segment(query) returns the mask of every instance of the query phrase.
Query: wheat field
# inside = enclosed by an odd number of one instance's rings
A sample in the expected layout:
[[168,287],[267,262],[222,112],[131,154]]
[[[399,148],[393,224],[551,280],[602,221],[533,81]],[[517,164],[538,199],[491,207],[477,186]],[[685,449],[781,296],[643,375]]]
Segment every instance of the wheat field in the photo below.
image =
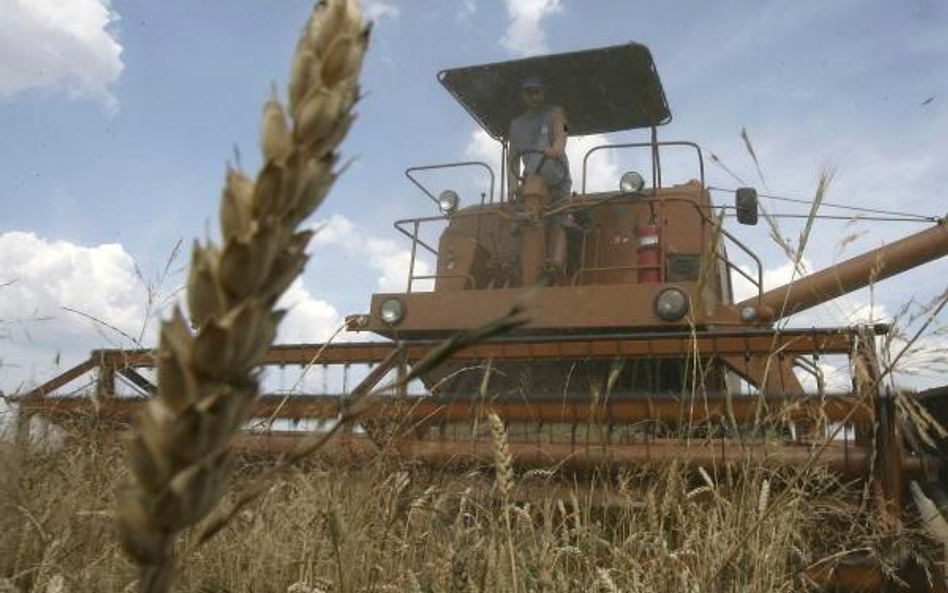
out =
[[[911,545],[917,554],[932,549],[924,536],[909,529],[880,526],[858,483],[847,484],[819,471],[787,492],[788,473],[762,467],[684,468],[681,464],[580,476],[541,470],[519,471],[504,459],[501,445],[495,467],[471,467],[463,471],[407,466],[386,458],[364,466],[326,465],[314,460],[266,483],[265,490],[207,543],[198,544],[201,524],[177,543],[177,591],[200,592],[538,591],[650,591],[800,591],[814,585],[809,578],[850,550],[868,550],[886,562]],[[116,487],[128,478],[122,438],[80,421],[66,430],[59,446],[9,447],[3,450],[0,483],[0,591],[64,591],[119,592],[136,590],[138,574],[116,539],[114,512]],[[238,465],[224,507],[244,490],[255,488],[273,461],[244,459]],[[722,571],[726,555],[736,546],[737,553]]]

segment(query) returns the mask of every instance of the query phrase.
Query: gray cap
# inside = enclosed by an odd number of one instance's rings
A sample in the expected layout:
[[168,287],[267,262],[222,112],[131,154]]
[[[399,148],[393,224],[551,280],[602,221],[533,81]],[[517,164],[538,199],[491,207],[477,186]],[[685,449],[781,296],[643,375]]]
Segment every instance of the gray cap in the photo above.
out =
[[526,76],[521,83],[521,89],[532,88],[542,88],[545,86],[542,78],[535,74],[531,74]]

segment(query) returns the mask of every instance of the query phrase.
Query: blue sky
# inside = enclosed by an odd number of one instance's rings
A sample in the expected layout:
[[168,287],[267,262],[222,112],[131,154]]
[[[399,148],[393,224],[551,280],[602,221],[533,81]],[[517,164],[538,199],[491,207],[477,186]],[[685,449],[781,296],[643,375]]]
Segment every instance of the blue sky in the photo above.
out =
[[[651,47],[674,115],[662,138],[694,140],[717,155],[747,183],[780,194],[810,198],[822,166],[834,166],[837,173],[826,200],[935,215],[948,213],[948,5],[937,0],[760,2],[519,0],[493,1],[376,0],[364,3],[376,25],[363,76],[364,100],[343,154],[354,161],[316,217],[330,225],[315,242],[313,262],[290,298],[296,306],[284,340],[323,340],[345,314],[363,311],[373,290],[402,285],[407,247],[390,227],[395,218],[432,213],[431,205],[402,177],[405,167],[477,157],[496,158],[472,121],[434,79],[441,68],[637,41]],[[148,342],[155,323],[145,323],[147,294],[134,269],[150,280],[160,273],[175,243],[213,233],[224,167],[238,146],[244,168],[257,169],[256,122],[272,81],[284,86],[296,36],[312,5],[307,1],[0,0],[0,267],[0,306],[0,388],[11,390],[80,361],[91,347],[128,340],[62,308],[82,310]],[[806,258],[817,269],[838,260],[842,237],[860,232],[842,258],[922,228],[917,224],[819,223]],[[876,315],[893,315],[909,298],[930,299],[946,288],[944,260],[876,289]],[[735,231],[759,250],[775,280],[786,274],[785,260],[759,227]],[[865,309],[871,297],[865,291],[801,322],[845,323],[849,314]],[[627,163],[612,157],[595,166],[601,187],[611,187]],[[739,138],[745,126],[753,140],[767,184],[760,180]],[[738,183],[718,167],[707,165],[710,184],[734,188]],[[162,286],[164,296],[181,283],[182,275],[171,275]],[[624,132],[607,140],[628,141],[641,136]],[[783,233],[795,237],[800,228],[786,222]],[[595,142],[570,139],[574,151]],[[444,180],[468,188],[466,179]]]

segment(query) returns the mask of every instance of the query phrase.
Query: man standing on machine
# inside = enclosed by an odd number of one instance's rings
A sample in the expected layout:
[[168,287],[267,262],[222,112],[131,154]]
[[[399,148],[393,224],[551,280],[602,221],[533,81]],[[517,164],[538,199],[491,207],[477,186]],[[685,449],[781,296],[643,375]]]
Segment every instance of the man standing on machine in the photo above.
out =
[[[545,88],[541,79],[532,75],[523,79],[521,86],[521,97],[526,107],[526,111],[511,121],[508,137],[508,201],[515,201],[519,187],[518,181],[537,174],[542,178],[550,192],[549,206],[570,196],[571,180],[568,161],[565,151],[568,132],[568,124],[565,112],[560,107],[546,104]],[[566,256],[565,220],[557,216],[552,218],[548,230],[546,276],[555,282],[562,275]]]

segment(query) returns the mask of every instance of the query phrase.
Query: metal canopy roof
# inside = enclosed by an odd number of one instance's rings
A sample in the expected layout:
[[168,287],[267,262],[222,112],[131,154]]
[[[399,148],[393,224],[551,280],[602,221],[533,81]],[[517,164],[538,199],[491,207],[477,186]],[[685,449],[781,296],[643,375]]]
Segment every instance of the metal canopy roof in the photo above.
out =
[[546,88],[546,101],[565,110],[570,124],[569,135],[582,135],[648,127],[668,123],[672,118],[650,51],[644,45],[630,43],[624,45],[445,70],[439,72],[438,79],[491,136],[498,140],[506,138],[511,120],[524,111],[520,90],[521,80],[530,75],[540,76]]

